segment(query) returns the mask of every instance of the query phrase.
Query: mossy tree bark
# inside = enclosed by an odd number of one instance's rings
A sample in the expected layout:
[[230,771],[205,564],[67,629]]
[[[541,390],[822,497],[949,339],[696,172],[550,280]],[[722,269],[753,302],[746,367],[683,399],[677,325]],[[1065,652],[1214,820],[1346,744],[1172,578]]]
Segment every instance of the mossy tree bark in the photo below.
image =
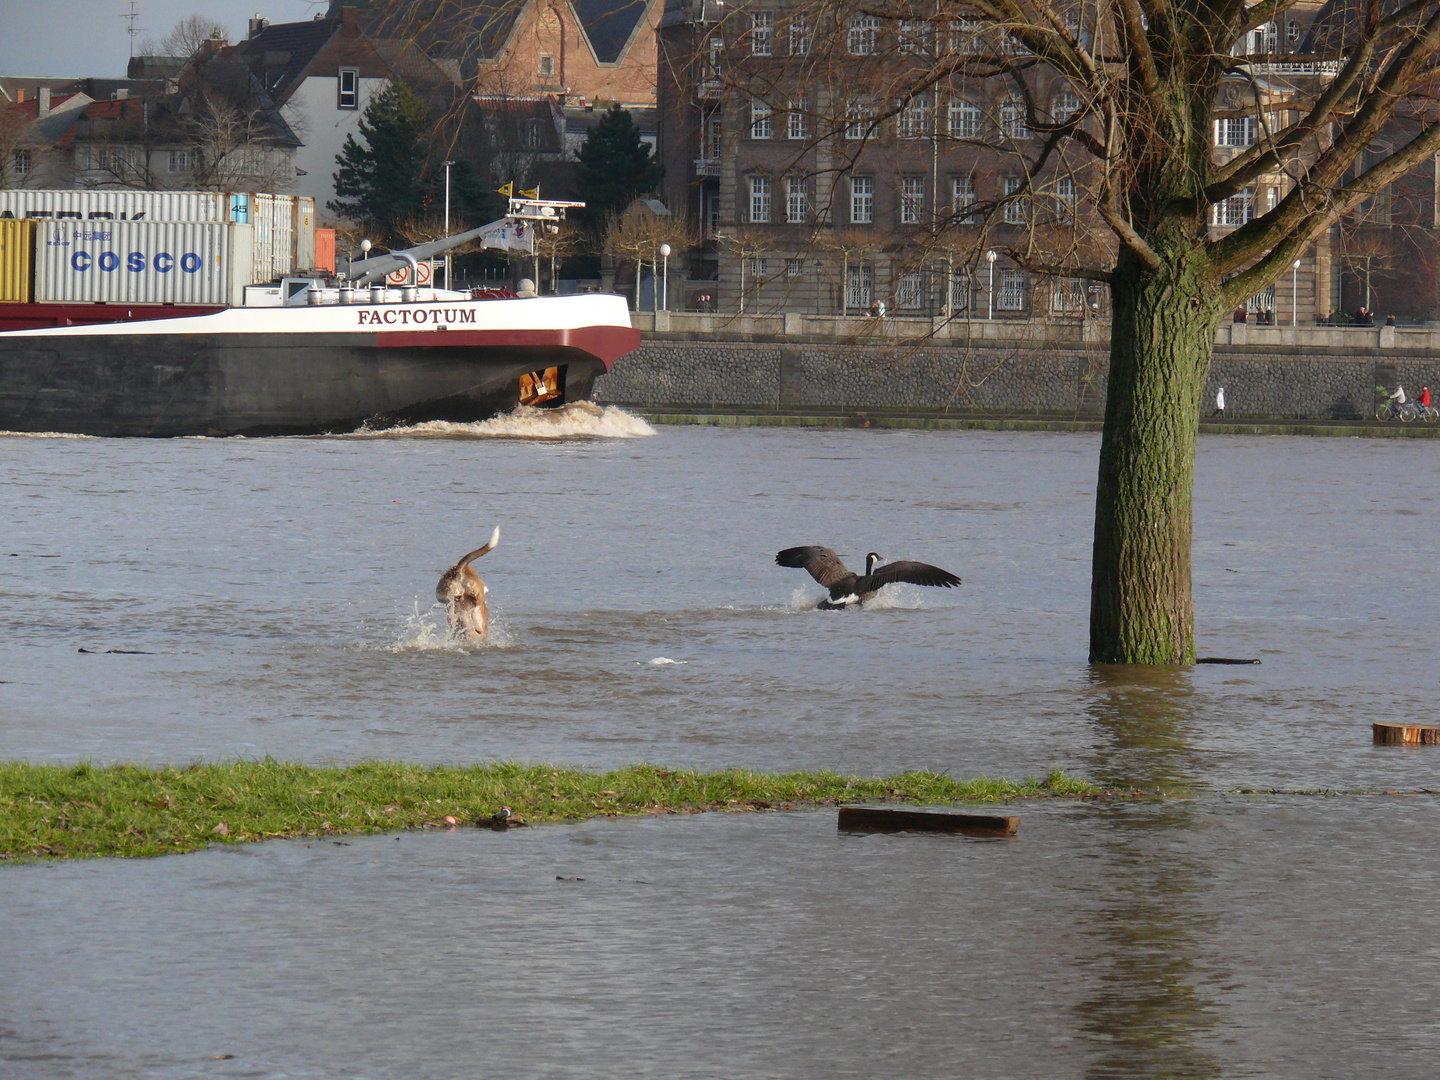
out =
[[1158,272],[1121,253],[1112,281],[1113,316],[1109,382],[1097,487],[1092,579],[1090,662],[1160,664],[1191,663],[1195,657],[1191,571],[1193,469],[1199,416],[1219,313],[1216,290],[1202,250],[1193,244],[1180,247]]

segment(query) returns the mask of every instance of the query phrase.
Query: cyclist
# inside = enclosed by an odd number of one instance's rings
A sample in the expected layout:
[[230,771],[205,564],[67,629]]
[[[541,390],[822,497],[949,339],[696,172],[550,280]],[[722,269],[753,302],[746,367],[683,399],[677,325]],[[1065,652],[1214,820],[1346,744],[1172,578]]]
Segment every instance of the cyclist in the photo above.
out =
[[1406,404],[1407,398],[1402,385],[1397,385],[1396,390],[1388,396],[1388,400],[1394,403],[1397,408]]
[[1431,405],[1431,395],[1428,386],[1423,387],[1419,402],[1422,408],[1428,409]]

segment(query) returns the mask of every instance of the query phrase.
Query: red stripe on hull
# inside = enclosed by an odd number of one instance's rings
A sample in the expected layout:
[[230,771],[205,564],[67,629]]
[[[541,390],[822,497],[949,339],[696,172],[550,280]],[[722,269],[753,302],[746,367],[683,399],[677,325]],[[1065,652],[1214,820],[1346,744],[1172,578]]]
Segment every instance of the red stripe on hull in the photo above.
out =
[[61,327],[97,325],[209,315],[226,309],[218,306],[119,304],[103,303],[81,304],[64,304],[30,303],[16,304],[0,303],[0,332]]

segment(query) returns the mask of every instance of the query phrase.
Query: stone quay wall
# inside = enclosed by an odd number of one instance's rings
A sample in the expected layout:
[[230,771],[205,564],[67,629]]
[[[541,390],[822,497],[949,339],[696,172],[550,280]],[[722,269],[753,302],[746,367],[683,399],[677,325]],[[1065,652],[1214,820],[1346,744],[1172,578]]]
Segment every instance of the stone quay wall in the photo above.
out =
[[[1103,416],[1109,349],[1103,342],[1044,343],[986,342],[979,345],[845,342],[828,339],[811,340],[650,335],[595,385],[600,402],[644,408],[819,410],[854,412],[877,410],[980,412],[994,414],[1057,414],[1086,417]],[[1373,417],[1376,387],[1402,385],[1413,398],[1425,384],[1440,398],[1440,350],[1376,349],[1291,349],[1284,346],[1216,345],[1204,398],[1204,413],[1211,411],[1218,387],[1225,387],[1227,415],[1271,419],[1357,419]]]

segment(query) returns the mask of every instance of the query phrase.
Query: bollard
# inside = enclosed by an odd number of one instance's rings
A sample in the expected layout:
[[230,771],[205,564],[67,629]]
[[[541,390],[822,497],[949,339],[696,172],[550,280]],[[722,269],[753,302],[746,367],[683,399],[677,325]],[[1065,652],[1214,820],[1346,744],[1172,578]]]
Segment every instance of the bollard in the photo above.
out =
[[1379,722],[1372,724],[1373,732],[1373,741],[1375,745],[1440,745],[1440,726]]

